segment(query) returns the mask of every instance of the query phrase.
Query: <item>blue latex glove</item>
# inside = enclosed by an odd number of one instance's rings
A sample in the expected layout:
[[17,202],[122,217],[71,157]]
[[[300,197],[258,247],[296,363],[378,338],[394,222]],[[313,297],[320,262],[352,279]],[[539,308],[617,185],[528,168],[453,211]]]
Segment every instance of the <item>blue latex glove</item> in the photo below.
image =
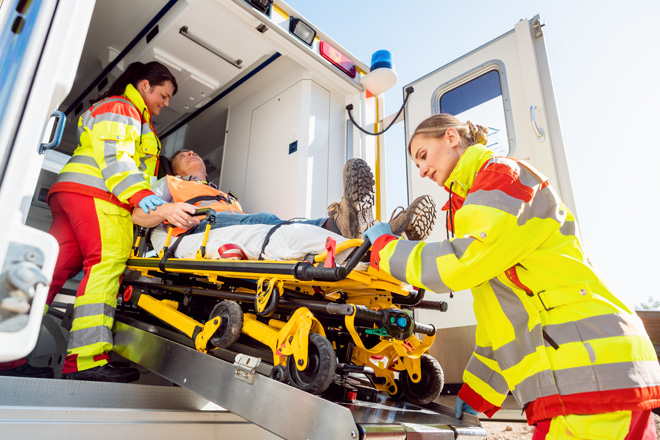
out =
[[478,412],[469,405],[459,397],[457,397],[455,407],[455,414],[457,419],[461,419],[464,412],[466,412],[474,415],[478,415]]
[[373,226],[366,230],[363,234],[363,238],[368,238],[373,245],[377,239],[383,235],[391,235],[392,233],[390,225],[388,223],[384,223],[378,222]]
[[143,198],[138,204],[139,207],[142,208],[145,213],[149,213],[151,209],[154,210],[159,206],[168,203],[156,195],[150,195]]

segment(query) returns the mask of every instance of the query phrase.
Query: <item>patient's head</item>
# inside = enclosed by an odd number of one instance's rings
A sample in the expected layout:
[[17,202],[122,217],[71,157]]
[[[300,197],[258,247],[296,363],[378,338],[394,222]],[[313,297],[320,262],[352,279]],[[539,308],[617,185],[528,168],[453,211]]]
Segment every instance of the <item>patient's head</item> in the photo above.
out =
[[181,149],[172,156],[171,161],[172,168],[175,174],[184,177],[193,175],[202,180],[206,180],[206,168],[203,159],[193,151],[188,149]]

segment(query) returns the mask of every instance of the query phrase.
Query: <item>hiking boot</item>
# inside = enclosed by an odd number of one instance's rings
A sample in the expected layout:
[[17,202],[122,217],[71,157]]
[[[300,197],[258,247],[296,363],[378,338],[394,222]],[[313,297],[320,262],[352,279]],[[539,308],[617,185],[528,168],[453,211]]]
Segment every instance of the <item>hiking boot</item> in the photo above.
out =
[[140,375],[139,371],[134,368],[127,368],[114,366],[110,364],[106,364],[104,365],[95,367],[77,372],[64,374],[62,378],[73,380],[99,381],[106,382],[128,383],[133,382],[139,379]]
[[328,209],[328,215],[343,237],[350,238],[362,238],[362,233],[375,223],[373,209],[375,202],[374,187],[375,181],[372,173],[367,163],[361,159],[355,158],[349,160],[344,167],[343,174],[344,191],[342,200],[331,204]]
[[33,366],[26,362],[19,366],[11,369],[0,369],[0,376],[28,377],[37,378],[54,378],[54,372],[52,368],[48,367],[39,367]]
[[[393,213],[389,222],[393,235],[402,236],[408,240],[417,241],[424,240],[431,234],[436,218],[436,206],[432,197],[428,195],[417,197],[404,211],[402,207],[398,207]],[[402,210],[397,212],[398,208]]]

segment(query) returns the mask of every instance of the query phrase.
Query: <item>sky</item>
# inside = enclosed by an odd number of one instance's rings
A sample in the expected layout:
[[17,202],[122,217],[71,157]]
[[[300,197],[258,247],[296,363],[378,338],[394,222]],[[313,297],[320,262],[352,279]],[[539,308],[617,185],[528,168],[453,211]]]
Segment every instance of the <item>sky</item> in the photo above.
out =
[[[630,306],[648,302],[649,296],[660,301],[660,289],[654,276],[660,273],[660,174],[655,153],[660,144],[660,32],[657,28],[660,6],[657,0],[602,1],[580,0],[473,1],[409,0],[334,0],[330,2],[287,0],[288,4],[368,66],[372,53],[383,48],[391,51],[399,82],[384,94],[386,115],[396,113],[402,103],[402,87],[512,29],[518,20],[539,14],[544,25],[544,36],[584,247],[607,284]],[[388,176],[404,173],[401,152],[405,150],[403,135],[395,133],[386,139]],[[406,202],[405,191],[388,188],[387,210]],[[388,180],[388,185],[405,186],[405,182]]]

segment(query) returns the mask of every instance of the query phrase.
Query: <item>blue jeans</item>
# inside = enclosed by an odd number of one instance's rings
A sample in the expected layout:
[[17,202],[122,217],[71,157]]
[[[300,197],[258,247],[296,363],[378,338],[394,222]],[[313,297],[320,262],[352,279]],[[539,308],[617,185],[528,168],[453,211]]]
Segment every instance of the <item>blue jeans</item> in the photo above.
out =
[[[229,226],[240,225],[253,225],[255,224],[278,225],[286,222],[272,213],[264,212],[253,214],[245,214],[226,212],[216,212],[216,220],[214,225],[212,225],[212,229],[216,229]],[[321,227],[325,224],[328,218],[317,218],[319,219],[303,220],[294,220],[294,222],[299,223],[315,225]],[[198,226],[194,229],[193,233],[205,232],[206,220],[202,220]]]

